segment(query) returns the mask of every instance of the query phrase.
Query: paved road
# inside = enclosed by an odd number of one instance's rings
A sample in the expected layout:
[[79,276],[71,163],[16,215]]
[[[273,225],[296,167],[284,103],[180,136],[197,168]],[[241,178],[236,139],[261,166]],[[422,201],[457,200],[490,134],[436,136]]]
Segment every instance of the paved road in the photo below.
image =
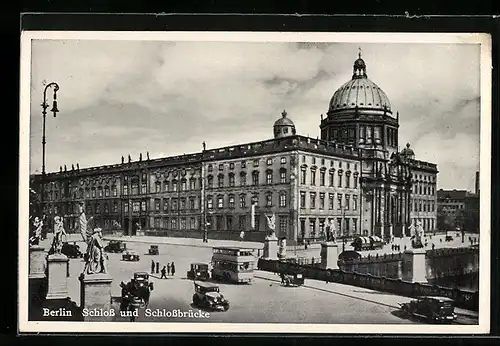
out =
[[[146,317],[142,309],[137,321],[207,322],[262,323],[328,323],[332,324],[353,323],[371,324],[375,323],[394,324],[410,324],[422,322],[402,318],[398,313],[397,304],[409,299],[401,297],[351,286],[307,280],[305,287],[288,288],[280,286],[278,278],[272,273],[256,271],[256,279],[252,285],[240,285],[220,284],[221,293],[231,302],[231,308],[226,312],[212,312],[209,318]],[[121,292],[119,285],[121,281],[128,281],[136,271],[150,271],[151,260],[160,262],[160,268],[168,262],[174,261],[176,265],[176,276],[160,280],[159,274],[152,277],[155,286],[151,298],[149,308],[153,310],[168,311],[197,312],[198,308],[192,306],[193,282],[185,278],[190,262],[209,262],[211,258],[211,248],[188,247],[163,244],[159,245],[160,256],[146,255],[149,244],[128,242],[127,247],[137,251],[141,257],[139,262],[121,262],[121,254],[109,254],[108,269],[113,278],[112,296],[120,296]],[[70,259],[69,293],[73,301],[80,303],[80,290],[78,277],[83,268],[83,261],[79,259]],[[118,316],[115,321],[128,321],[128,318]],[[118,305],[114,306],[118,315]],[[84,249],[84,244],[80,243]]]

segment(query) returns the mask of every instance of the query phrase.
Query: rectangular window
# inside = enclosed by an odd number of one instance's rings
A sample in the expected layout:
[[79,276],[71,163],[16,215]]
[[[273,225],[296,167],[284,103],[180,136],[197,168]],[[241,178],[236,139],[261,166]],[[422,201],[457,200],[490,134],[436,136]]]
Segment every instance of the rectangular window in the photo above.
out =
[[337,205],[337,209],[340,210],[342,209],[342,194],[337,194],[337,198],[338,202]]
[[232,162],[230,163],[229,164],[229,169],[233,170],[234,168],[234,163]]
[[320,193],[319,205],[319,209],[324,209],[325,201],[325,195],[324,193]]
[[186,229],[186,218],[184,217],[182,217],[180,221],[181,223],[181,229],[184,230]]
[[223,171],[224,169],[224,164],[219,164],[219,169],[218,167],[219,171]]
[[189,206],[190,210],[194,210],[195,208],[195,199],[194,197],[190,197],[189,200]]
[[335,194],[331,193],[329,195],[329,210],[333,210],[334,208],[334,195]]
[[189,228],[192,230],[196,229],[196,218],[192,217],[190,219],[190,223]]
[[156,193],[160,193],[161,191],[161,184],[160,182],[156,182],[155,185],[155,191]]
[[180,210],[185,210],[186,208],[186,198],[181,198],[180,201]]
[[320,173],[320,186],[325,186],[325,173],[326,172],[322,171]]
[[340,172],[338,182],[338,187],[342,188],[342,175]]
[[272,165],[273,161],[271,158],[268,158],[267,161],[267,165],[269,165],[267,166]]
[[146,211],[147,209],[146,205],[146,201],[141,201],[141,209],[142,211]]
[[301,178],[301,183],[302,185],[306,184],[306,170],[304,169],[301,170],[301,175],[300,180]]
[[233,173],[232,172],[229,176],[229,185],[230,187],[234,187],[235,185],[235,178]]
[[136,201],[134,201],[132,206],[134,207],[132,208],[133,212],[139,212],[140,210],[140,202]]
[[147,192],[147,184],[143,182],[141,186],[141,192],[142,194],[146,194]]
[[171,207],[172,209],[170,210],[174,211],[177,211],[178,209],[178,200],[176,199],[172,199],[171,202]]
[[160,228],[160,218],[154,218],[154,224],[155,228]]
[[316,236],[316,220],[312,219],[311,221],[310,219],[310,231],[309,235],[311,238],[315,238]]
[[240,215],[239,218],[239,229],[242,230],[246,230],[246,216],[244,215]]
[[210,176],[207,178],[207,182],[208,188],[213,188],[213,178],[214,177]]
[[241,168],[246,168],[246,161],[242,161],[241,164]]
[[286,207],[286,192],[281,192],[279,196],[279,207]]
[[280,171],[280,182],[281,184],[285,184],[286,182],[286,171],[282,170],[284,171]]
[[118,206],[117,202],[114,202],[113,205],[113,212],[116,212],[114,213],[118,212]]
[[229,208],[234,209],[235,207],[235,200],[234,195],[230,195],[229,198]]
[[346,175],[345,183],[345,187],[348,188],[350,188],[350,175]]
[[316,172],[315,170],[311,170],[311,185],[314,185],[312,186],[316,185]]
[[110,195],[110,191],[109,187],[105,187],[105,197],[109,197]]
[[187,189],[187,182],[185,179],[181,181],[181,191],[186,191]]
[[258,167],[259,165],[259,160],[257,159],[258,160],[254,160],[253,163],[253,167]]
[[155,211],[160,211],[160,203],[161,205],[160,199],[155,199]]
[[177,228],[177,218],[172,218],[171,221],[171,229],[176,230]]
[[306,197],[305,192],[302,192],[301,190],[300,195],[300,208],[305,208],[306,202]]
[[190,190],[195,190],[196,188],[196,179],[190,179]]
[[252,175],[253,185],[258,185],[259,183],[259,172],[254,172]]
[[316,194],[315,192],[311,192],[310,195],[310,207],[311,209],[315,209],[316,207]]
[[246,175],[244,174],[245,175],[240,175],[240,186],[246,186]]
[[99,187],[98,190],[98,197],[103,197],[103,192],[102,187]]
[[[96,191],[94,187],[92,190],[92,198],[95,198],[96,196]],[[57,191],[55,192],[56,196],[55,199],[57,199]]]
[[242,209],[246,207],[246,196],[245,194],[241,194],[240,197],[240,208],[242,208]]
[[124,204],[124,212],[127,213],[128,213],[129,209],[129,205],[126,201]]
[[208,196],[207,201],[207,208],[209,209],[213,209],[213,198],[212,196]]
[[356,189],[358,188],[358,176],[356,175],[354,175],[353,180],[353,188]]
[[226,216],[226,230],[231,231],[233,228],[233,218],[230,214],[229,216]]
[[176,192],[177,190],[177,181],[173,181],[172,184],[172,191]]
[[347,195],[346,193],[345,198],[345,210],[349,210],[350,208],[350,195]]
[[272,193],[267,193],[266,196],[266,206],[268,207],[272,206]]
[[100,205],[98,202],[95,207],[96,213],[100,213]]
[[334,186],[334,174],[335,173],[331,172],[329,174],[329,186],[332,187]]
[[286,164],[286,157],[281,157],[280,162],[282,164]]
[[163,208],[164,212],[167,212],[168,210],[168,199],[164,198],[166,199],[163,199]]
[[285,235],[288,233],[288,218],[285,216],[280,216],[279,225],[279,230],[280,234],[284,236]]
[[168,192],[169,190],[169,181],[164,181],[164,192]]
[[224,207],[224,200],[222,195],[220,195],[219,197],[218,195],[217,202],[218,208],[220,209]]
[[357,195],[353,195],[353,210],[357,210],[358,208],[358,197]]

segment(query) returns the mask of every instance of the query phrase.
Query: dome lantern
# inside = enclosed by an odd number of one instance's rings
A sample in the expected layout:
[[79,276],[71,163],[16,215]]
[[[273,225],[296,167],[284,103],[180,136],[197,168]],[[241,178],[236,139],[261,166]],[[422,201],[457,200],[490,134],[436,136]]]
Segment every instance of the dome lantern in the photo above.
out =
[[293,122],[290,118],[287,117],[288,114],[285,109],[281,114],[282,117],[275,122],[273,127],[274,131],[274,137],[277,138],[286,137],[291,136],[296,134],[296,131],[295,126]]
[[366,65],[364,61],[361,57],[361,48],[359,48],[358,59],[354,61],[353,70],[353,75],[352,79],[363,78],[367,78],[366,69]]

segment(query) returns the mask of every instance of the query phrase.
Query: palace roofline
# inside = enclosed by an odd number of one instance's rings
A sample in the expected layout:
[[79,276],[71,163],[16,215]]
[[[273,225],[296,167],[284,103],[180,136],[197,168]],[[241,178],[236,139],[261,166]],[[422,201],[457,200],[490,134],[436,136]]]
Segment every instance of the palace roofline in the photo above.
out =
[[[105,165],[59,172],[52,172],[46,173],[46,177],[56,177],[58,176],[67,177],[75,175],[91,175],[105,173],[116,173],[132,169],[138,169],[153,168],[167,166],[173,166],[183,164],[198,164],[202,162],[250,157],[282,152],[295,151],[306,151],[319,154],[336,156],[348,159],[360,160],[364,157],[370,157],[369,150],[354,147],[339,143],[330,142],[315,138],[298,135],[287,137],[275,138],[267,140],[209,149],[200,152],[139,161],[126,162],[117,164]],[[436,164],[415,160],[407,160],[413,167],[425,170],[437,171]],[[42,174],[31,174],[29,178],[39,178]]]

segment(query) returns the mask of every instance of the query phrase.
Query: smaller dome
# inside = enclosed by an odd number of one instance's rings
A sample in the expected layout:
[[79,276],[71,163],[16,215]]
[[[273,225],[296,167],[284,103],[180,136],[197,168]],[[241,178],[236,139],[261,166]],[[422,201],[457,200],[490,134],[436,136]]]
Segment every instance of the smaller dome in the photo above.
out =
[[354,63],[354,68],[357,69],[366,69],[366,65],[364,61],[360,56]]
[[414,157],[414,151],[410,148],[410,144],[408,142],[406,145],[406,148],[401,151],[401,155],[408,157]]
[[282,116],[280,119],[276,120],[273,127],[274,131],[274,137],[277,138],[291,136],[296,134],[296,131],[295,126],[293,122],[290,118],[287,117],[287,113],[285,109],[281,114]]

